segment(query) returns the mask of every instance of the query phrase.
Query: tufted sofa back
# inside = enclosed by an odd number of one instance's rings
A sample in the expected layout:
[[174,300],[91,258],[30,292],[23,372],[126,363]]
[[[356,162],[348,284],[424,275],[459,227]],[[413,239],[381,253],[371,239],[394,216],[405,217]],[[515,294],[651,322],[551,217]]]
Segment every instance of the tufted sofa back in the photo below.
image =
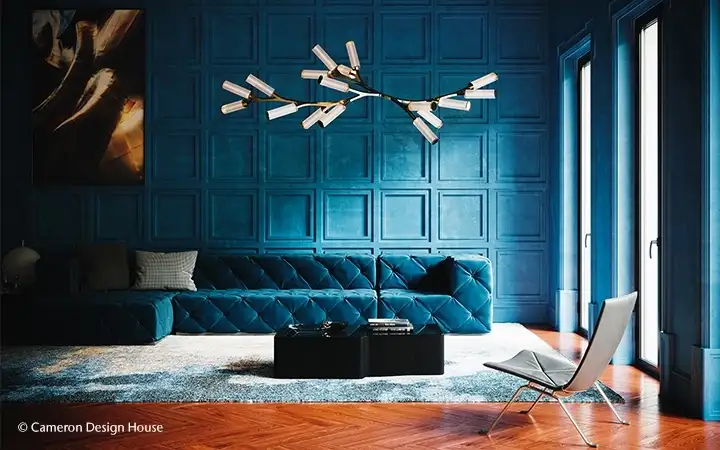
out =
[[440,255],[422,255],[418,256],[408,255],[386,255],[378,256],[378,289],[399,289],[426,292],[448,292],[449,286],[449,265],[451,261],[450,256]]
[[195,268],[194,279],[198,289],[273,289],[277,290],[298,289],[376,289],[376,261],[373,255],[227,255],[223,256],[200,254]]

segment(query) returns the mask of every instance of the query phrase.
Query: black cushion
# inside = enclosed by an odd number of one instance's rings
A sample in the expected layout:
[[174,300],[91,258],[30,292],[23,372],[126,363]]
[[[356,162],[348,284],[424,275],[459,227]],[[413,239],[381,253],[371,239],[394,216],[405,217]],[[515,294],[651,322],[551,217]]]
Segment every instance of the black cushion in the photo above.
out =
[[79,258],[81,274],[81,291],[88,291],[124,290],[130,287],[130,274],[126,246],[124,242],[116,242],[114,243],[98,243],[85,245],[79,248]]

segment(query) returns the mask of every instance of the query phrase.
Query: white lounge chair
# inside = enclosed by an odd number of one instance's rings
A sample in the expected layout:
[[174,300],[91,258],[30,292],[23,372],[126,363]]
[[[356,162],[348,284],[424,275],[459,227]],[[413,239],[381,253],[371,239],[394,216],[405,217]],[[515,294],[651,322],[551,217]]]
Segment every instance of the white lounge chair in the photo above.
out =
[[525,385],[521,386],[502,410],[488,430],[481,430],[481,434],[490,434],[508,408],[526,388],[535,391],[539,395],[530,408],[522,413],[529,414],[544,395],[557,401],[589,447],[599,447],[587,438],[563,403],[562,398],[593,388],[597,389],[620,423],[630,425],[627,421],[622,420],[599,384],[598,379],[609,363],[622,338],[632,314],[637,297],[637,291],[627,295],[606,300],[601,310],[596,329],[578,366],[560,355],[552,355],[523,350],[509,360],[497,363],[489,362],[485,366],[517,376],[529,382]]

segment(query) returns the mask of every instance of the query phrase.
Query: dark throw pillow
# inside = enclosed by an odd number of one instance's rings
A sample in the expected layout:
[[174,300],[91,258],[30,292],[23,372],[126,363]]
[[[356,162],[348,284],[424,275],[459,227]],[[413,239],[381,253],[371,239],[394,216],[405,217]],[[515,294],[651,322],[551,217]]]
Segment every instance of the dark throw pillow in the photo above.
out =
[[97,243],[82,246],[79,250],[79,259],[81,274],[81,291],[129,290],[130,280],[130,274],[126,246],[124,242],[115,243]]

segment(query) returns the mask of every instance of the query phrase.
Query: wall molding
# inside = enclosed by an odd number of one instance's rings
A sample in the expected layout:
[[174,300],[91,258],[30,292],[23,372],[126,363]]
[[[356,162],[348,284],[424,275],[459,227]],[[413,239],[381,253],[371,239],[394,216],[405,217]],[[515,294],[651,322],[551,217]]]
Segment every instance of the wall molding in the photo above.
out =
[[558,82],[560,87],[559,110],[559,167],[560,171],[558,209],[559,224],[557,244],[558,264],[558,292],[556,296],[556,310],[557,326],[564,331],[569,331],[566,327],[570,326],[571,316],[575,317],[572,332],[577,328],[577,293],[575,302],[568,301],[565,292],[577,292],[579,285],[578,275],[579,247],[578,205],[579,179],[577,168],[579,158],[576,120],[577,116],[577,66],[580,59],[591,51],[591,34],[589,30],[591,22],[587,22],[585,29],[570,40],[558,46],[559,58],[559,77]]
[[704,65],[702,86],[703,110],[703,168],[702,199],[702,255],[703,277],[701,301],[701,345],[706,348],[716,349],[720,347],[720,244],[720,181],[720,130],[717,126],[720,120],[720,0],[705,0],[704,41],[706,45],[703,52]]

